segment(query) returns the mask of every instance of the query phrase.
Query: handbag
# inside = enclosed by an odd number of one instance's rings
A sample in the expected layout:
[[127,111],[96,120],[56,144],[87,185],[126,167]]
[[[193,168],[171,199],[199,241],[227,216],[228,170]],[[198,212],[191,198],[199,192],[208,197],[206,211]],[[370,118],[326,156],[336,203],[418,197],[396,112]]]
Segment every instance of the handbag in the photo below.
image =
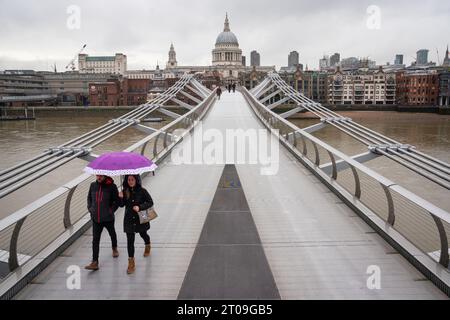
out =
[[156,212],[153,207],[147,210],[143,210],[138,213],[139,217],[140,224],[144,224],[148,223],[153,220],[157,218],[158,216]]

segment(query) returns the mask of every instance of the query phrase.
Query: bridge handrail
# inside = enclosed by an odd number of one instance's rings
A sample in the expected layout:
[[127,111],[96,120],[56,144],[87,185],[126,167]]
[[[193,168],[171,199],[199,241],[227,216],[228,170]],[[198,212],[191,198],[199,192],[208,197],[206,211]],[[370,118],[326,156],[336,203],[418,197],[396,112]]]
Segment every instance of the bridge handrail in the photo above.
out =
[[[371,150],[378,154],[388,158],[444,188],[450,190],[450,164],[417,150],[414,146],[407,144],[401,143],[395,140],[355,122],[350,118],[344,117],[314,101],[292,87],[275,72],[270,72],[262,83],[265,84],[251,92],[263,105],[268,98],[273,98],[281,92],[285,98],[272,103],[270,109],[286,99],[294,101],[298,108],[292,109],[282,115],[284,118],[301,110],[306,110],[320,118],[322,123],[325,123],[341,131],[359,142],[364,144]],[[273,89],[279,90],[262,97]]]
[[[64,232],[70,228],[88,214],[86,203],[87,191],[90,184],[93,180],[92,175],[83,174],[12,214],[0,220],[0,262],[8,263],[10,273],[24,264],[44,249]],[[193,129],[209,110],[216,98],[215,89],[200,103],[190,111],[126,149],[125,152],[140,151],[143,155],[148,150],[151,142],[152,150],[148,157],[158,163],[169,153],[175,145],[179,143],[188,132]],[[48,230],[41,229],[48,220],[57,219],[60,223]],[[183,133],[177,137],[171,136],[169,145],[168,134],[176,128],[184,129]],[[158,146],[158,138],[164,135],[164,145]],[[0,284],[4,280],[0,273]]]
[[203,108],[206,105],[211,102],[211,101],[215,96],[215,89],[209,97],[200,103],[196,108],[191,110],[182,116],[176,119],[167,125],[160,129],[158,129],[152,134],[136,143],[125,150],[127,152],[137,149],[142,146],[147,142],[154,138],[167,132],[173,127],[187,119],[193,119],[193,116],[197,114],[199,109]]
[[197,88],[197,94],[202,98],[199,100],[191,96],[190,100],[195,101],[193,106],[188,107],[190,111],[200,100],[203,100],[210,95],[211,91],[202,86],[195,78],[195,75],[189,74],[184,74],[175,84],[153,100],[141,105],[116,119],[111,120],[103,125],[71,140],[57,147],[50,148],[42,152],[41,154],[17,164],[11,167],[0,171],[0,199],[12,193],[54,170],[75,159],[89,156],[92,149],[120,132],[130,127],[138,125],[142,119],[161,108],[179,93],[183,93],[185,89],[193,88],[189,86],[190,83]]
[[[282,131],[277,134],[278,138],[291,148],[295,149],[305,162],[316,172],[320,172],[321,176],[325,175],[331,181],[337,182],[337,172],[336,157],[348,164],[352,170],[355,180],[355,188],[360,183],[358,175],[354,170],[358,170],[367,176],[377,181],[383,188],[386,194],[388,204],[389,216],[386,221],[393,227],[395,222],[395,209],[393,196],[394,192],[406,199],[430,214],[433,219],[439,234],[440,246],[441,248],[439,262],[448,269],[449,265],[449,259],[448,252],[450,233],[450,213],[424,199],[381,175],[345,154],[298,127],[271,110],[264,105],[245,88],[243,88],[243,93],[252,108],[265,125],[272,129],[280,127],[279,122],[288,129],[289,133]],[[313,144],[316,158],[315,162],[309,159],[305,153],[301,153],[295,142],[293,144],[290,140],[289,134],[293,136],[294,141],[296,141],[296,134],[300,135],[302,139],[307,139]],[[332,177],[320,169],[320,158],[317,162],[318,151],[317,146],[321,147],[329,153],[332,162],[333,172]],[[353,194],[346,190],[352,196],[361,201],[361,190],[357,191]],[[429,255],[431,253],[422,250],[419,245],[419,249]],[[365,206],[370,210],[378,215],[374,210]]]

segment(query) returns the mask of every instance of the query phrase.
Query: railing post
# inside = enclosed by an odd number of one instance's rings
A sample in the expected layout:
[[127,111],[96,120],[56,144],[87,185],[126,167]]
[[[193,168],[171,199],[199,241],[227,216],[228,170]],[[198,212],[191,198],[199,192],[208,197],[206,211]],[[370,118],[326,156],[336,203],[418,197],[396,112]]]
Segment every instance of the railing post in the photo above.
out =
[[287,129],[285,135],[285,141],[286,139],[289,143],[289,132]]
[[306,158],[307,154],[307,147],[305,138],[302,134],[301,137],[303,148],[303,154]]
[[359,176],[357,171],[355,167],[349,164],[350,167],[352,171],[354,177],[355,183],[355,194],[354,194],[356,198],[360,199],[361,197],[361,188]]
[[449,253],[448,238],[443,224],[441,220],[437,217],[431,214],[432,217],[437,227],[439,233],[441,245],[440,259],[439,263],[444,266],[444,267],[449,268]]
[[10,272],[12,272],[19,267],[18,256],[17,247],[20,231],[26,219],[26,217],[24,217],[24,218],[18,221],[15,226],[14,229],[13,233],[11,237],[9,253],[9,257],[8,261],[9,267]]
[[328,152],[329,156],[331,160],[332,164],[333,171],[332,172],[332,179],[335,180],[336,180],[338,175],[336,163],[334,155],[329,151]]
[[145,154],[145,150],[149,142],[150,141],[148,141],[144,143],[141,149],[141,155],[144,155]]
[[164,141],[163,143],[164,149],[167,148],[168,143],[167,145],[168,135],[168,131],[166,131],[164,135]]
[[313,145],[315,153],[315,165],[318,166],[320,165],[320,158],[317,146],[315,142],[311,141]]
[[169,134],[171,135],[170,138],[171,142],[173,142],[173,133],[175,130],[175,128],[170,128],[166,131],[164,141],[164,148],[167,148],[168,144],[167,142],[169,138]]
[[279,125],[277,129],[278,129],[280,138],[284,138],[284,133],[283,128],[280,123],[278,123]]
[[155,139],[153,151],[153,158],[156,158],[157,154],[157,145],[159,138],[162,133],[161,133],[157,135]]
[[70,211],[71,202],[73,195],[77,188],[79,186],[77,185],[70,189],[66,199],[64,211],[64,221],[63,219],[65,229],[67,229],[72,226]]
[[388,207],[388,218],[387,222],[392,226],[394,226],[395,222],[395,216],[394,205],[392,195],[389,189],[389,187],[384,185],[385,184],[380,183],[386,195]]

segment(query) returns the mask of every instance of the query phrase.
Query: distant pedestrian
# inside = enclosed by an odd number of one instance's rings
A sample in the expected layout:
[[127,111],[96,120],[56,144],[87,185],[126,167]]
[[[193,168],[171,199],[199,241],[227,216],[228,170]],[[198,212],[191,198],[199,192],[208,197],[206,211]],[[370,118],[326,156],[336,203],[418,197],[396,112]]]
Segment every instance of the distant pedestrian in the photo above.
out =
[[236,85],[234,82],[232,86],[233,93],[235,93],[236,89]]
[[228,84],[228,92],[231,93],[231,88],[232,90],[231,85],[231,84]]
[[106,228],[111,238],[112,244],[112,256],[116,259],[119,255],[117,248],[117,237],[115,229],[115,218],[114,214],[119,205],[118,190],[112,178],[101,175],[96,175],[97,180],[90,185],[90,187],[87,199],[87,206],[91,216],[92,222],[93,240],[92,244],[93,256],[91,264],[90,264],[84,268],[88,270],[95,271],[99,269],[99,251],[101,236],[103,229]]
[[216,93],[218,98],[218,100],[220,100],[222,93],[222,91],[220,85],[217,89]]
[[141,211],[149,209],[153,207],[153,201],[150,195],[146,189],[142,187],[140,175],[130,175],[125,177],[123,185],[123,192],[119,193],[120,203],[120,207],[125,207],[124,224],[124,231],[127,237],[127,246],[129,259],[127,273],[130,274],[134,273],[135,269],[135,257],[134,259],[135,251],[135,234],[139,233],[145,244],[144,257],[148,257],[150,255],[151,247],[150,237],[147,232],[150,228],[150,223],[141,224],[138,213]]

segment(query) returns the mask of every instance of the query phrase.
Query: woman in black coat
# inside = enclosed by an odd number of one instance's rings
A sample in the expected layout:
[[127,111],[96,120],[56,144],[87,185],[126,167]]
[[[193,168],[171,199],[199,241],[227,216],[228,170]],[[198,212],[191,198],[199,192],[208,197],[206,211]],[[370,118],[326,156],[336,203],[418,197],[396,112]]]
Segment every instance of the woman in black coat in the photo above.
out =
[[124,224],[124,231],[127,236],[127,242],[129,261],[127,273],[130,274],[135,272],[135,261],[134,257],[135,249],[134,245],[135,241],[135,234],[139,233],[145,243],[144,257],[148,257],[150,255],[151,245],[150,238],[147,232],[150,228],[150,223],[140,224],[138,212],[149,209],[153,207],[153,201],[150,195],[146,189],[142,187],[141,180],[138,175],[125,176],[123,187],[123,192],[119,193],[120,203],[120,207],[125,207]]

